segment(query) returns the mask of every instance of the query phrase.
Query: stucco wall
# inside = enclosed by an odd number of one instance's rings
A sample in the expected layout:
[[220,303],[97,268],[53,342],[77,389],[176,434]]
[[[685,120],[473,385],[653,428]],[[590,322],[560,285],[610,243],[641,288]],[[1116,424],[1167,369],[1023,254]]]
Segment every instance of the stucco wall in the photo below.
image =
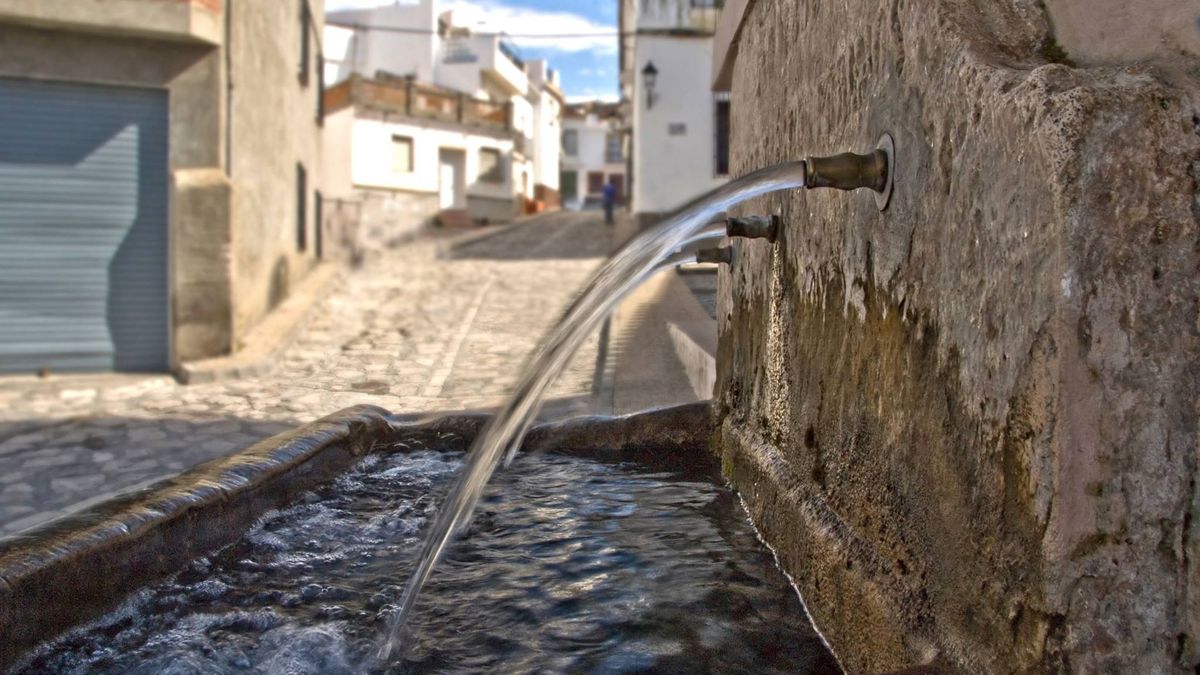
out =
[[557,89],[557,73],[553,74],[552,82],[550,64],[544,59],[535,59],[525,64],[530,84],[531,95],[534,99],[534,126],[533,143],[534,183],[555,191],[559,190],[562,117],[562,101],[551,92],[550,87]]
[[576,170],[582,172],[603,170],[605,162],[605,141],[609,128],[607,124],[600,123],[592,117],[583,119],[577,118],[569,118],[564,121],[564,128],[574,130],[577,138],[577,152],[573,155],[564,155],[563,162],[563,169]]
[[606,184],[612,174],[619,174],[625,178],[625,197],[628,198],[627,166],[623,163],[606,163],[606,144],[609,133],[617,133],[606,122],[598,120],[593,114],[586,117],[570,117],[565,119],[563,125],[565,129],[574,129],[577,133],[577,153],[572,156],[563,154],[561,171],[576,171],[576,197],[568,204],[572,208],[579,208],[588,197],[600,198],[601,192],[589,192],[587,174],[593,172],[604,173]]
[[195,41],[216,45],[222,43],[221,0],[174,0],[169,2],[145,0],[0,0],[0,20],[74,30],[155,39]]
[[430,226],[434,217],[440,210],[437,193],[419,193],[365,188],[358,190],[356,200],[360,206],[360,218],[357,232],[356,247],[368,251],[380,250],[411,239],[424,229]]
[[353,164],[353,136],[355,124],[355,111],[353,107],[347,107],[326,115],[321,134],[323,169],[321,179],[323,194],[329,199],[343,199],[351,197],[355,190],[352,176]]
[[[439,189],[439,149],[464,150],[467,194],[500,199],[512,199],[514,171],[512,166],[506,166],[504,181],[496,183],[479,181],[480,149],[487,148],[500,150],[502,162],[511,163],[513,143],[511,138],[466,132],[456,125],[439,126],[434,122],[418,125],[407,121],[387,118],[371,111],[359,111],[355,120],[352,139],[352,178],[354,185],[360,188],[377,188],[436,194]],[[404,173],[393,171],[393,135],[413,138],[413,172]]]
[[1200,663],[1200,546],[1197,492],[1197,395],[1200,388],[1200,256],[1195,168],[1200,165],[1193,59],[1186,55],[1084,70],[1049,61],[1063,58],[1040,3],[1023,0],[780,2],[751,2],[733,71],[733,175],[785,160],[871,148],[884,130],[894,134],[899,151],[896,190],[890,210],[880,214],[869,194],[797,191],[761,198],[739,210],[744,213],[780,212],[788,225],[778,243],[738,242],[737,263],[720,276],[718,405],[724,463],[762,530],[796,580],[818,624],[848,669],[874,672],[934,661],[966,671],[1172,672]]
[[543,90],[538,96],[538,106],[535,110],[535,122],[537,131],[534,136],[534,182],[554,190],[559,190],[561,142],[561,106],[557,98]]
[[[635,43],[637,88],[633,103],[634,157],[633,209],[637,212],[663,213],[673,210],[725,181],[716,176],[714,145],[715,103],[709,87],[710,77],[705,65],[711,62],[712,37],[695,37],[640,35]],[[643,78],[640,71],[651,61],[658,71],[654,107],[647,108]],[[671,134],[671,125],[682,125],[682,133]]]
[[[330,22],[346,25],[387,26],[429,32],[425,34],[401,34],[377,31],[356,30],[353,37],[344,42],[331,41],[341,48],[331,56],[343,64],[336,76],[339,81],[356,72],[373,78],[380,69],[396,75],[414,75],[419,81],[434,82],[439,41],[437,37],[437,18],[432,1],[424,0],[415,4],[394,4],[368,9],[330,12]],[[398,49],[397,42],[403,42]]]
[[[313,18],[307,82],[301,81],[301,0],[281,2],[235,2],[230,6],[234,27],[230,46],[233,64],[230,174],[233,185],[233,284],[235,341],[242,337],[302,279],[316,262],[315,213],[315,192],[321,185],[322,166],[318,117],[317,41],[323,22],[322,4],[309,0]],[[297,165],[302,164],[307,172],[305,249],[300,250],[297,222]]]

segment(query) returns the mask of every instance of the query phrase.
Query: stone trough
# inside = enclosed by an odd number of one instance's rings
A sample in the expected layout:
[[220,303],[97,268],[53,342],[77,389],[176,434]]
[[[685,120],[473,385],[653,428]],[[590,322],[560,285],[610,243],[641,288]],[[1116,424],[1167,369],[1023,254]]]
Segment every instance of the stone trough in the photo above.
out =
[[[189,562],[237,540],[268,511],[285,506],[304,493],[342,474],[367,453],[398,444],[436,444],[449,449],[464,450],[489,417],[482,414],[395,416],[376,406],[355,406],[258,443],[241,452],[199,466],[171,480],[117,498],[26,535],[10,538],[0,545],[0,665],[0,670],[13,666],[31,648],[110,611],[131,594],[183,569]],[[659,455],[673,466],[715,466],[715,459],[708,450],[714,429],[708,403],[698,403],[621,417],[587,417],[533,427],[522,449],[585,452],[590,456]]]

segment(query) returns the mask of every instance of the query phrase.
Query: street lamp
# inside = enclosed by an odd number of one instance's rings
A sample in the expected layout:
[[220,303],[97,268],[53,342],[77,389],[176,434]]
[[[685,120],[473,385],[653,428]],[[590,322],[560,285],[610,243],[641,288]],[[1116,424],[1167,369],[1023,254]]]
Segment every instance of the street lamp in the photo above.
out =
[[650,60],[642,70],[643,82],[646,94],[647,109],[652,108],[656,99],[655,88],[658,70]]

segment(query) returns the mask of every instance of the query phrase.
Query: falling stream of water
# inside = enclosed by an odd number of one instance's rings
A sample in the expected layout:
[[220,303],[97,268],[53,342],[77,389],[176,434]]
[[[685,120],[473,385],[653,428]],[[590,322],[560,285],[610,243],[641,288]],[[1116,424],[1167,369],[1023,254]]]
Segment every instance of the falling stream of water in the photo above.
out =
[[681,251],[688,250],[721,234],[709,224],[717,214],[747,200],[774,191],[798,188],[804,185],[804,162],[794,161],[759,170],[707,193],[654,227],[639,234],[614,254],[596,273],[531,356],[512,395],[475,439],[464,467],[430,529],[418,563],[408,581],[378,657],[387,662],[401,641],[400,636],[422,589],[453,536],[466,526],[491,476],[507,452],[510,462],[538,411],[544,393],[569,362],[572,356],[615,306],[663,266],[677,261]]

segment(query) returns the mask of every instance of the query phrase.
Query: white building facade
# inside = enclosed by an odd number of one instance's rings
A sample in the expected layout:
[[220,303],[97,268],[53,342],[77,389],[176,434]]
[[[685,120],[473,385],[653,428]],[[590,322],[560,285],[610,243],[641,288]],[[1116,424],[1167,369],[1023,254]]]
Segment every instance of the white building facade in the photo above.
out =
[[628,194],[627,165],[622,118],[617,103],[588,102],[567,106],[563,119],[561,174],[560,185],[563,207],[576,210],[601,205],[603,186],[610,183],[616,187],[618,203],[625,203]]
[[709,69],[702,66],[712,61],[713,33],[721,0],[621,0],[621,25],[624,36],[621,49],[622,91],[626,104],[624,112],[631,126],[631,210],[638,222],[647,223],[684,205],[693,198],[724,183],[728,172],[728,143],[729,97],[712,93]]
[[554,197],[540,204],[557,207],[558,154],[538,153],[546,129],[557,148],[562,98],[555,73],[541,60],[525,64],[502,36],[473,32],[450,11],[440,12],[437,0],[331,13],[325,34],[327,115],[325,141],[329,154],[325,189],[330,198],[358,201],[363,225],[380,231],[368,236],[399,237],[433,220],[452,225],[503,221],[538,207],[538,194]]
[[546,60],[535,60],[526,64],[531,86],[529,94],[530,102],[533,109],[533,132],[531,142],[532,151],[534,199],[546,206],[553,208],[561,205],[560,166],[561,155],[560,140],[564,119],[564,99],[559,86],[558,73],[550,68]]

